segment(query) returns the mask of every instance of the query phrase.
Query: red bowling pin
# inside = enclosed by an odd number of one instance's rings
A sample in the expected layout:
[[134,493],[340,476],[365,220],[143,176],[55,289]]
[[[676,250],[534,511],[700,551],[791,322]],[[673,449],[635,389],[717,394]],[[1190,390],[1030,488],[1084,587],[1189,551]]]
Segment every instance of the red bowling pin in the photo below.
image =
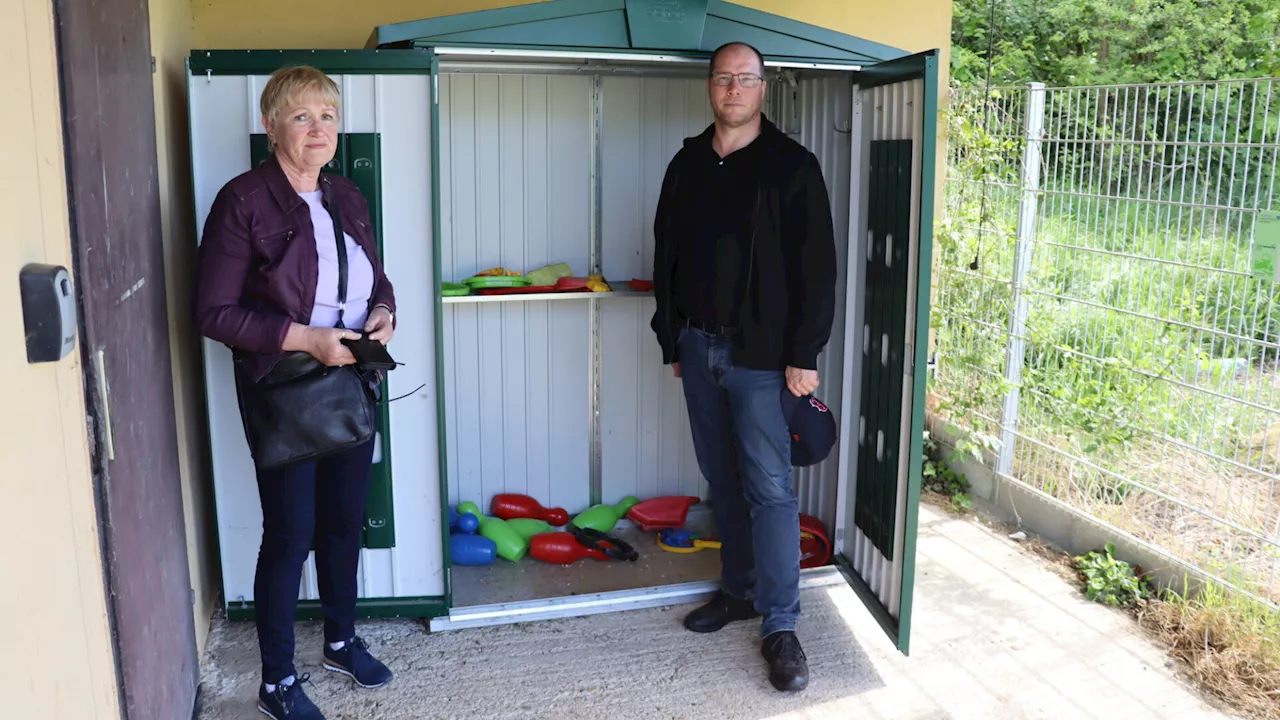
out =
[[491,515],[506,520],[521,518],[528,518],[542,520],[556,527],[563,526],[569,522],[569,515],[564,509],[558,508],[545,509],[537,500],[527,495],[512,493],[502,493],[494,496],[491,505]]
[[586,547],[579,543],[573,535],[567,532],[552,532],[533,536],[530,541],[529,555],[540,561],[554,564],[567,565],[588,557],[598,560],[608,560],[608,556],[601,550]]

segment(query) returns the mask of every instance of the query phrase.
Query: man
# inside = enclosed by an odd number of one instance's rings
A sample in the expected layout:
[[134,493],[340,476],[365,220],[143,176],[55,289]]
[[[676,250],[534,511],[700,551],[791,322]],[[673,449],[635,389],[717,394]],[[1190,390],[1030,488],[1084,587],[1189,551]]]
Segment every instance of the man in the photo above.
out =
[[656,212],[654,285],[658,308],[651,323],[665,360],[682,380],[698,463],[710,487],[721,547],[722,585],[715,598],[686,617],[684,625],[694,632],[715,632],[730,622],[763,616],[761,652],[770,665],[770,681],[781,691],[802,690],[808,683],[807,661],[795,632],[799,611],[799,522],[782,392],[804,397],[818,388],[817,359],[829,339],[834,312],[836,257],[828,193],[816,156],[777,129],[760,111],[766,90],[762,55],[746,43],[729,43],[712,55],[708,89],[715,120],[701,135],[687,139],[668,167]]

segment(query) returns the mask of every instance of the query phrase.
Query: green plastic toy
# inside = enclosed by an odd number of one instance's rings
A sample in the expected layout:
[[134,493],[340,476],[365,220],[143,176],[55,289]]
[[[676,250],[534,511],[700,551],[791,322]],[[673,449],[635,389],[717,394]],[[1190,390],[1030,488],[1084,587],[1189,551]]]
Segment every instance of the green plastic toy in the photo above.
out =
[[628,496],[615,505],[602,504],[594,506],[582,512],[572,520],[572,524],[579,528],[596,530],[603,533],[607,533],[611,531],[619,520],[627,514],[633,506],[640,502],[638,498],[633,496]]
[[482,514],[476,504],[472,502],[461,502],[457,508],[459,513],[471,513],[480,519],[479,534],[491,540],[495,543],[498,555],[511,562],[517,562],[525,555],[528,549],[528,541],[513,529],[502,519]]
[[504,521],[508,526],[527,542],[535,535],[556,530],[550,524],[542,520],[530,518],[517,518]]

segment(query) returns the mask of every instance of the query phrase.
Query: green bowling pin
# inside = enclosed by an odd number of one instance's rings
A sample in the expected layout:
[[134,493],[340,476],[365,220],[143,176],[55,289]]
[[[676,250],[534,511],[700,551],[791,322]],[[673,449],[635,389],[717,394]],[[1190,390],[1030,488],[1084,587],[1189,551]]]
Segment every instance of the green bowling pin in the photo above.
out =
[[515,531],[527,544],[533,536],[541,533],[554,531],[554,528],[548,523],[542,520],[527,518],[516,518],[505,521],[508,527]]
[[605,533],[610,532],[619,520],[627,514],[632,507],[640,502],[638,498],[632,496],[628,496],[615,505],[602,504],[594,506],[582,512],[572,520],[572,524],[579,528],[589,528]]
[[498,556],[514,563],[519,560],[526,554],[528,547],[528,541],[515,531],[502,519],[485,515],[481,513],[477,505],[471,502],[458,503],[458,513],[471,513],[480,519],[479,534],[495,542]]

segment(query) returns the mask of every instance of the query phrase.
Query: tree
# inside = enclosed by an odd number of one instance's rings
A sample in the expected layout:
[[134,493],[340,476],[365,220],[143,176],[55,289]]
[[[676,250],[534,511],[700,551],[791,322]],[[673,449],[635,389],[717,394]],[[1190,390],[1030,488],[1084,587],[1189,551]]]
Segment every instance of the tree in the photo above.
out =
[[1280,76],[1280,0],[993,0],[963,0],[955,0],[953,14],[952,76],[957,84],[971,87],[985,85],[989,58],[992,85],[1005,85],[1039,81],[1051,85],[1084,85],[1254,78]]

